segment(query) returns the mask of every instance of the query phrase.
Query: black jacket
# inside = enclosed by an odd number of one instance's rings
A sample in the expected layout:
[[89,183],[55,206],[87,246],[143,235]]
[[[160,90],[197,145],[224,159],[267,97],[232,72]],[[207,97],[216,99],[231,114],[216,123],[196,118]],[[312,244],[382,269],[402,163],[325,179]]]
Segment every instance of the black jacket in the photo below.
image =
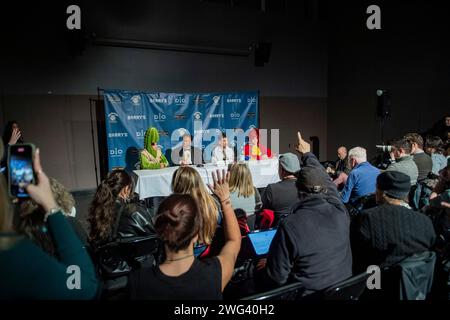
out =
[[294,208],[292,214],[281,221],[268,253],[266,269],[267,275],[276,285],[280,286],[290,282],[302,282],[305,290],[304,294],[309,294],[328,287],[352,276],[352,256],[349,237],[350,220],[345,207],[339,198],[326,194],[312,194],[300,200]]
[[116,201],[117,211],[120,216],[119,221],[117,232],[117,236],[120,238],[140,236],[146,236],[155,234],[153,222],[153,217],[149,210],[141,203],[137,201],[129,203],[125,203],[122,201]]
[[364,211],[352,225],[352,247],[355,257],[355,271],[363,271],[370,265],[377,265],[383,268],[388,267],[414,254],[430,250],[434,244],[436,239],[436,235],[430,218],[423,214],[402,206],[385,204]]

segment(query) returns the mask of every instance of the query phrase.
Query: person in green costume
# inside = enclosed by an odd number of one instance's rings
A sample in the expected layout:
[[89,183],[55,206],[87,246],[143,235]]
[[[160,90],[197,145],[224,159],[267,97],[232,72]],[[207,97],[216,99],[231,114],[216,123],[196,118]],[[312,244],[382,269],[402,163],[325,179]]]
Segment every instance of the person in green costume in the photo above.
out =
[[158,147],[157,143],[159,140],[159,134],[156,128],[152,127],[147,129],[144,140],[144,148],[140,154],[140,169],[158,169],[163,168],[168,166],[169,164],[166,158],[162,153],[160,148]]

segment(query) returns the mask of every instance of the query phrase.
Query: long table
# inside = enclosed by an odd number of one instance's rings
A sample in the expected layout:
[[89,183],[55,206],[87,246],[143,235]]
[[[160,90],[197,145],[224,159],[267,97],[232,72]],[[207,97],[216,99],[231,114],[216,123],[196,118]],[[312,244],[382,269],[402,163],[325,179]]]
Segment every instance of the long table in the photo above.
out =
[[[163,196],[167,196],[172,193],[171,186],[171,182],[173,174],[179,167],[169,167],[164,169],[152,170],[135,170],[134,173],[136,176],[136,186],[135,190],[141,200],[146,198]],[[247,163],[252,174],[253,183],[255,187],[260,188],[266,187],[269,184],[280,181],[278,174],[278,159],[268,159],[270,160],[248,161]],[[212,172],[218,169],[227,169],[227,166],[223,164],[216,165],[206,164],[203,167],[191,166],[198,171],[205,184],[212,184]]]

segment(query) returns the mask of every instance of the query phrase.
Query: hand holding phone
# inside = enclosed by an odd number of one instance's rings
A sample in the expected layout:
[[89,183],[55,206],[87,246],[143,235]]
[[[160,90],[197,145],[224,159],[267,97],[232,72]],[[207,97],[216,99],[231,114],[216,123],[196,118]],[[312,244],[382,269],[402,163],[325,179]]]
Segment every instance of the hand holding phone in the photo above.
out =
[[37,149],[33,161],[33,167],[36,174],[37,180],[37,185],[29,184],[26,189],[30,196],[33,200],[44,208],[47,212],[57,207],[57,205],[52,192],[49,179],[43,171],[40,160],[40,154],[39,149]]

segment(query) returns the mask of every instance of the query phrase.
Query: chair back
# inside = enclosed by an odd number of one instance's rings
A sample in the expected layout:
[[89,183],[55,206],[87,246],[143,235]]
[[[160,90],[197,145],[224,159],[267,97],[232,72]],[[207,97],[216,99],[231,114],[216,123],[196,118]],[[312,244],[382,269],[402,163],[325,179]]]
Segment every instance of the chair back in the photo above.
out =
[[322,298],[325,300],[358,300],[359,298],[366,288],[369,274],[365,272],[358,275],[354,276],[335,285],[323,291]]
[[297,282],[297,283],[288,284],[288,285],[268,291],[243,298],[242,300],[298,300],[302,297],[304,290],[302,283]]

